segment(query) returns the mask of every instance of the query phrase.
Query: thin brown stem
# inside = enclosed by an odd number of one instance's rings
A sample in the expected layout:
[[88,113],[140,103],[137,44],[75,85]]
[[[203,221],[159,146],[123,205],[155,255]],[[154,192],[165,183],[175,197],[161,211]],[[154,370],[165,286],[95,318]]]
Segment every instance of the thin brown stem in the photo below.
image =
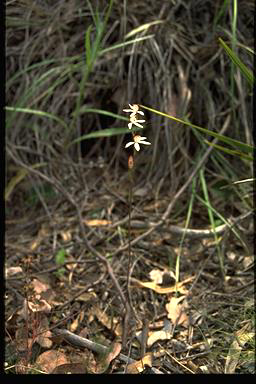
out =
[[128,216],[129,214],[128,223],[128,259],[127,278],[127,293],[129,296],[129,280],[131,264],[131,218],[132,204],[133,184],[132,169],[129,169],[128,174],[129,172],[129,188],[128,207],[129,211]]
[[128,208],[129,211],[128,216],[128,261],[127,276],[126,289],[128,301],[128,305],[129,309],[128,311],[126,307],[126,312],[123,325],[123,329],[122,342],[123,348],[125,348],[126,344],[129,327],[129,325],[131,314],[132,307],[130,293],[129,289],[130,273],[132,256],[131,255],[131,217],[132,203],[133,181],[133,176],[134,156],[130,155],[128,159],[128,165],[129,185]]

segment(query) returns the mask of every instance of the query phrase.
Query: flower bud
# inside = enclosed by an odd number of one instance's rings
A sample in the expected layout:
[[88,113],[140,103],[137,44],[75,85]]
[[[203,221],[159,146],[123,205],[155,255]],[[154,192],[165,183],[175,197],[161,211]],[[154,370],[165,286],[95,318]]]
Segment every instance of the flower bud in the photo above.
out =
[[131,154],[128,158],[128,168],[131,169],[133,168],[134,164],[134,159],[132,155]]

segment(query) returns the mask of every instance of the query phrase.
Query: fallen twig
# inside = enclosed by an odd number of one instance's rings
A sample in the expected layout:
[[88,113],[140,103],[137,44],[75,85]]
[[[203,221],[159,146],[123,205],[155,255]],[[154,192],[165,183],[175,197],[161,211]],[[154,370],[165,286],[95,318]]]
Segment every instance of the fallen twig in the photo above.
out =
[[[87,339],[77,335],[67,330],[58,329],[54,329],[53,331],[56,335],[61,336],[63,336],[66,341],[78,347],[87,348],[99,354],[103,354],[107,352],[108,348],[106,346],[99,344]],[[120,360],[126,363],[130,364],[135,362],[136,360],[133,359],[121,353],[116,357]],[[162,374],[162,372],[155,368],[152,368],[153,372],[157,374]]]

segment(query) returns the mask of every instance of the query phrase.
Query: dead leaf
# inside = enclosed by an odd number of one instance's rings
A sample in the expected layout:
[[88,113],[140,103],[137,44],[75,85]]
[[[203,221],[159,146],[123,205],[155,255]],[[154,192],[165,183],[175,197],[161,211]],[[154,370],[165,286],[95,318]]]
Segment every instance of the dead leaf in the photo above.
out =
[[226,360],[225,369],[225,373],[235,373],[236,367],[238,363],[242,348],[248,341],[253,340],[255,336],[255,332],[250,332],[250,323],[247,323],[244,327],[235,333],[236,338],[231,345]]
[[79,333],[79,336],[85,338],[89,337],[88,336],[88,329],[89,328],[85,327],[84,328],[83,327]]
[[51,348],[53,343],[54,342],[50,339],[52,336],[52,334],[50,330],[49,329],[49,322],[47,318],[44,314],[41,314],[39,319],[38,320],[39,323],[37,328],[36,331],[38,335],[35,339],[35,340],[41,347],[46,348]]
[[104,356],[98,363],[96,367],[97,371],[97,373],[104,373],[108,368],[112,360],[113,360],[118,356],[120,352],[122,347],[120,343],[113,343],[108,349],[108,350]]
[[60,234],[62,238],[63,242],[66,242],[64,243],[71,241],[72,239],[72,234],[70,230],[62,230],[64,231],[60,231]]
[[153,358],[152,357],[152,353],[148,353],[140,360],[135,362],[128,365],[127,368],[127,373],[132,374],[137,374],[142,373],[146,366],[152,367],[152,362]]
[[243,267],[246,269],[250,267],[248,266],[252,266],[254,262],[254,255],[249,255],[251,256],[244,256],[242,261]]
[[34,289],[35,293],[40,294],[43,292],[46,292],[49,288],[50,290],[50,285],[41,281],[37,279],[33,279],[31,285],[32,283],[33,289]]
[[160,269],[154,269],[150,271],[149,276],[152,281],[156,284],[162,284],[163,278],[163,276],[164,272],[159,270]]
[[39,246],[43,240],[43,239],[49,235],[49,229],[44,226],[46,225],[42,225],[41,229],[39,231],[37,236],[35,240],[33,240],[30,246],[30,250],[33,251],[35,251]]
[[50,372],[52,374],[84,374],[88,372],[84,363],[68,363],[66,364],[59,365]]
[[[205,365],[202,365],[198,367],[201,372],[205,374],[209,374],[210,373],[209,369],[210,368]],[[196,373],[201,373],[197,371]]]
[[151,289],[160,294],[166,294],[174,292],[179,292],[184,294],[187,293],[188,290],[184,287],[185,284],[193,280],[194,278],[193,276],[186,279],[182,282],[180,282],[169,287],[162,287],[158,285],[154,282],[142,282],[136,279],[133,279],[133,282],[141,287],[147,288]]
[[172,337],[172,333],[167,331],[161,330],[159,331],[155,331],[150,333],[147,343],[147,346],[150,347],[157,341],[162,340],[170,340]]
[[110,351],[108,355],[108,361],[109,363],[117,357],[121,351],[121,349],[122,347],[120,343],[113,343],[113,344]]
[[75,319],[70,326],[70,331],[72,332],[76,331],[77,327],[78,329],[79,323],[79,316],[75,318]]
[[97,373],[97,364],[95,356],[92,352],[93,351],[88,350],[86,351],[85,362],[87,370],[87,372],[93,374]]
[[[18,315],[18,308],[16,308],[8,317],[6,321],[6,322],[5,326],[7,331],[11,334],[17,329],[17,325]],[[6,305],[5,308],[7,307]]]
[[227,259],[231,262],[235,262],[238,257],[238,256],[235,252],[231,251],[227,251],[226,254]]
[[[183,325],[184,327],[188,327],[189,323],[188,317],[187,316],[185,312],[186,307],[187,309],[187,303],[185,299],[184,301],[185,296],[183,296],[178,298],[174,297],[171,297],[169,303],[166,304],[166,309],[168,313],[168,318],[170,318],[173,324],[179,325]],[[182,305],[181,301],[183,301]]]
[[188,362],[187,360],[187,365],[189,369],[190,369],[195,373],[200,373],[200,369],[198,365],[196,365],[193,361],[189,360]]
[[33,342],[31,338],[28,337],[28,331],[25,325],[18,328],[15,333],[15,346],[18,352],[23,352],[31,350]]
[[81,311],[79,314],[72,323],[70,327],[70,331],[73,332],[75,332],[79,325],[82,321],[84,317],[84,311]]
[[52,334],[51,339],[52,342],[57,345],[61,345],[64,340],[64,336],[62,335],[58,335]]
[[112,221],[106,220],[93,219],[91,220],[84,220],[85,223],[89,226],[104,226],[112,224]]
[[5,277],[7,278],[23,272],[22,268],[20,267],[8,267],[10,268],[6,268],[5,271]]
[[149,191],[149,188],[147,187],[143,187],[136,189],[133,193],[133,195],[137,197],[142,197],[140,198],[147,196]]
[[15,370],[16,374],[27,374],[30,369],[31,369],[31,365],[27,363],[27,357],[22,356],[21,358],[18,358],[18,360],[15,365]]
[[80,301],[85,302],[92,301],[90,300],[95,301],[97,298],[97,296],[95,292],[85,292],[83,293],[79,296],[75,298],[75,301]]
[[37,357],[36,363],[43,371],[47,373],[51,373],[57,366],[65,364],[70,363],[70,362],[64,353],[59,351],[50,350],[50,351],[43,352],[42,354]]
[[[28,309],[32,312],[37,312],[50,313],[51,311],[51,307],[46,300],[42,299],[41,299],[40,295],[36,295],[35,297],[35,301],[34,302],[30,301],[28,301],[27,306],[28,304]],[[26,302],[26,299],[25,300]]]
[[89,322],[91,322],[95,316],[96,316],[99,321],[108,329],[115,332],[116,336],[118,336],[122,335],[122,328],[121,324],[118,324],[118,319],[114,318],[109,318],[106,312],[102,311],[100,307],[97,305],[96,305],[92,307],[88,315],[89,315]]
[[37,343],[43,348],[48,349],[52,347],[53,343],[53,341],[48,337],[51,337],[51,332],[49,331],[45,331],[36,338]]

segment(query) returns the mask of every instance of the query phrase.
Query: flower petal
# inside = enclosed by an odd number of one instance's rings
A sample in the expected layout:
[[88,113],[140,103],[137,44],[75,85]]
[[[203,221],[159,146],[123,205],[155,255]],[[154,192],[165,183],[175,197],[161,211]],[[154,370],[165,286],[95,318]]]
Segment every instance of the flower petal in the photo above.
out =
[[134,143],[134,146],[137,151],[141,150],[140,149],[140,147],[139,143]]
[[131,129],[132,127],[132,123],[130,123],[132,122],[128,123],[128,128]]
[[123,109],[124,112],[133,112],[133,110],[129,109]]
[[132,145],[134,145],[134,142],[130,142],[126,144],[125,147],[126,148],[127,148]]
[[138,110],[137,113],[143,115],[144,115],[144,112]]
[[142,125],[137,122],[139,121],[136,121],[132,123],[134,124],[134,125],[138,127],[143,128],[143,126]]
[[142,141],[144,140],[141,141],[140,139],[139,144],[151,145],[151,143],[150,142]]

